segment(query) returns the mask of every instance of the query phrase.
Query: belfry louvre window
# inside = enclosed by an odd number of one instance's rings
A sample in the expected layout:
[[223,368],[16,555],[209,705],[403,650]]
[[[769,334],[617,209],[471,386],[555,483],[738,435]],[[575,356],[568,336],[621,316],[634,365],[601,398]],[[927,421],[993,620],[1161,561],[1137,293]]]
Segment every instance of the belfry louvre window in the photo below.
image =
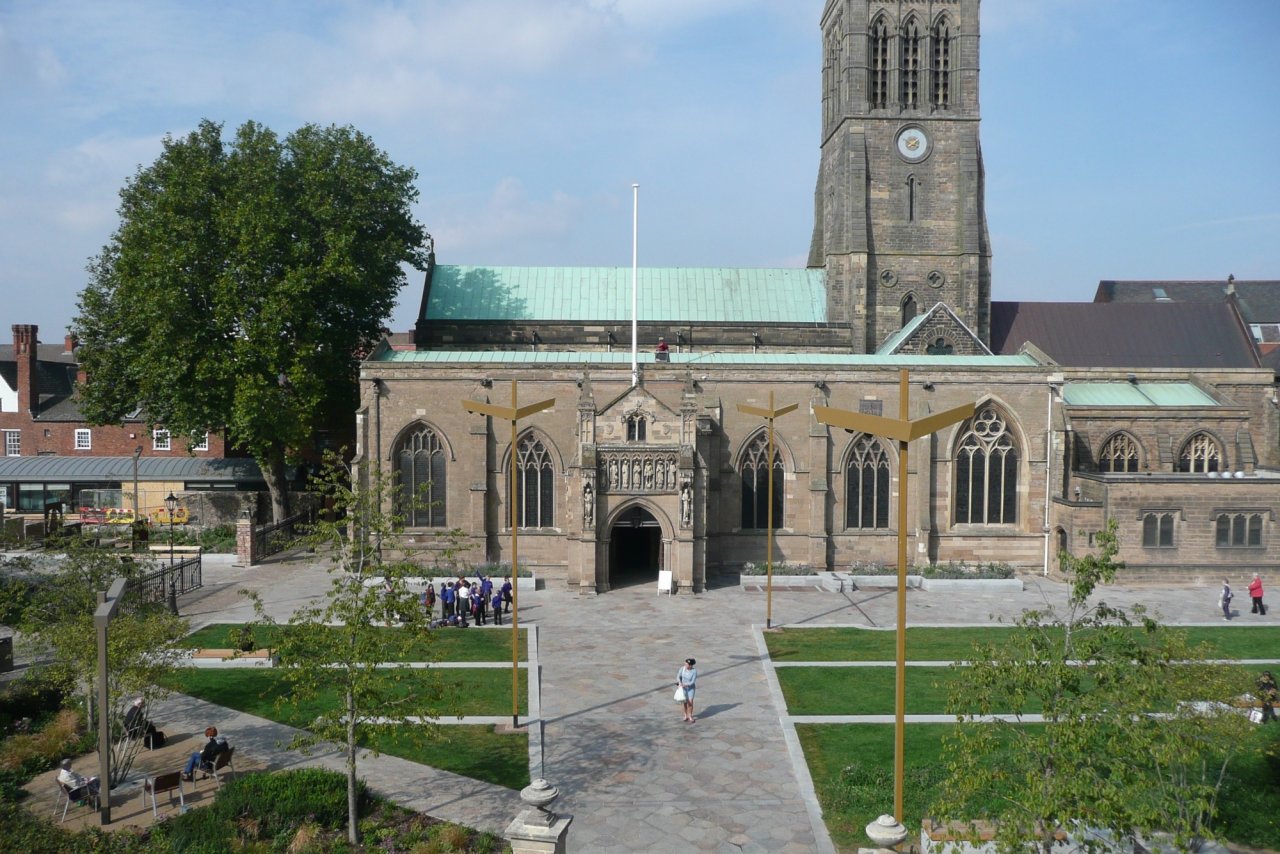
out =
[[890,481],[889,458],[884,447],[878,440],[864,435],[859,437],[852,448],[846,470],[846,527],[852,529],[883,529],[889,526]]
[[919,90],[921,66],[921,45],[922,39],[919,24],[915,18],[911,17],[903,25],[901,39],[901,106],[905,109],[914,109],[919,107]]
[[[761,434],[751,442],[744,453],[741,472],[742,482],[742,513],[741,528],[764,530],[768,525],[768,482],[769,472],[767,460],[768,452],[767,436]],[[773,526],[777,528],[783,525],[785,483],[784,470],[780,454],[775,447],[773,461]]]
[[1263,513],[1222,513],[1217,516],[1215,542],[1217,548],[1262,548]]
[[1183,446],[1178,459],[1177,468],[1178,472],[1199,473],[1216,472],[1222,470],[1222,454],[1217,442],[1210,436],[1204,433],[1196,433]]
[[887,107],[889,78],[890,46],[889,29],[884,16],[880,16],[873,22],[869,32],[868,97],[870,107],[874,109]]
[[992,406],[982,408],[969,424],[959,443],[956,455],[955,524],[1011,524],[1017,521],[1017,484],[1019,457],[1016,445],[1001,414]]
[[1173,512],[1148,512],[1143,515],[1143,548],[1175,548],[1174,529],[1175,516]]
[[1139,460],[1140,456],[1138,443],[1132,436],[1126,433],[1118,433],[1109,438],[1103,446],[1100,452],[1098,462],[1099,470],[1103,472],[1118,473],[1137,472],[1139,468]]
[[424,426],[404,438],[396,452],[398,480],[397,509],[408,527],[444,527],[446,523],[446,454],[442,442],[433,430]]
[[932,106],[937,109],[946,109],[950,106],[951,30],[949,20],[944,16],[938,19],[931,32],[932,55],[931,88]]
[[552,527],[554,523],[554,502],[555,482],[554,469],[550,453],[540,440],[532,436],[525,436],[518,442],[516,463],[517,513],[519,527],[526,528]]

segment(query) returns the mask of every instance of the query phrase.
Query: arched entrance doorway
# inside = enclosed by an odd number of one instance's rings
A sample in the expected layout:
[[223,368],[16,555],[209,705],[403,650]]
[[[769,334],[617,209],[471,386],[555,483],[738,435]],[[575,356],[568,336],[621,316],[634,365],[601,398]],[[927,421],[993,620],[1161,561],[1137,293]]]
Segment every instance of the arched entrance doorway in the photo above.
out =
[[662,529],[657,519],[642,506],[634,505],[616,518],[610,532],[609,561],[609,585],[611,589],[642,584],[651,584],[656,582],[659,570],[663,568]]

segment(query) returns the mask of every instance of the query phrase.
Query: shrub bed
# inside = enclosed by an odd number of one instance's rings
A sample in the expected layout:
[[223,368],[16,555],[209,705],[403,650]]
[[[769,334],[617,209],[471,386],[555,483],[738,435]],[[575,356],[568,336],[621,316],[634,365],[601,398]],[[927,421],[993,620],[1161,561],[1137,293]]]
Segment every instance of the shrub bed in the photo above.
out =
[[[776,576],[810,576],[817,575],[817,570],[805,564],[786,562],[773,564],[772,574]],[[742,565],[741,576],[766,576],[768,572],[768,567],[766,563],[747,562]]]
[[[993,562],[970,565],[963,561],[909,568],[909,575],[918,575],[924,578],[944,580],[957,580],[962,579],[975,580],[1012,579],[1015,574],[1013,567],[1007,563]],[[878,576],[897,575],[897,567],[878,563],[867,563],[851,565],[849,572],[855,575]]]

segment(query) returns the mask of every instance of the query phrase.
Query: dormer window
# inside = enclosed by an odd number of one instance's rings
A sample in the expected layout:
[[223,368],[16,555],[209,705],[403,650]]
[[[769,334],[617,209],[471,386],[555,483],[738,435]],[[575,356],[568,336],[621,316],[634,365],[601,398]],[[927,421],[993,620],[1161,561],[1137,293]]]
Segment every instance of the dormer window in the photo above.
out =
[[647,421],[646,416],[641,413],[634,413],[626,417],[626,425],[627,441],[642,442],[646,441],[647,425]]

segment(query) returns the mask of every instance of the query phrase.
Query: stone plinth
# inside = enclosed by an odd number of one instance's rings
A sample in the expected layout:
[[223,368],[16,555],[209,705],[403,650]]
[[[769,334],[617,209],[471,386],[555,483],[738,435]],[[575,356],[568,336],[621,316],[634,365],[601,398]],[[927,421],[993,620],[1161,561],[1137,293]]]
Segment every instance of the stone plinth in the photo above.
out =
[[906,828],[891,815],[881,815],[879,818],[867,825],[865,831],[869,839],[879,848],[891,848],[905,840],[907,836]]
[[573,816],[559,816],[549,810],[549,806],[559,795],[558,790],[543,778],[537,778],[521,792],[521,799],[531,807],[522,811],[507,828],[504,835],[511,844],[513,854],[565,854],[567,832]]

